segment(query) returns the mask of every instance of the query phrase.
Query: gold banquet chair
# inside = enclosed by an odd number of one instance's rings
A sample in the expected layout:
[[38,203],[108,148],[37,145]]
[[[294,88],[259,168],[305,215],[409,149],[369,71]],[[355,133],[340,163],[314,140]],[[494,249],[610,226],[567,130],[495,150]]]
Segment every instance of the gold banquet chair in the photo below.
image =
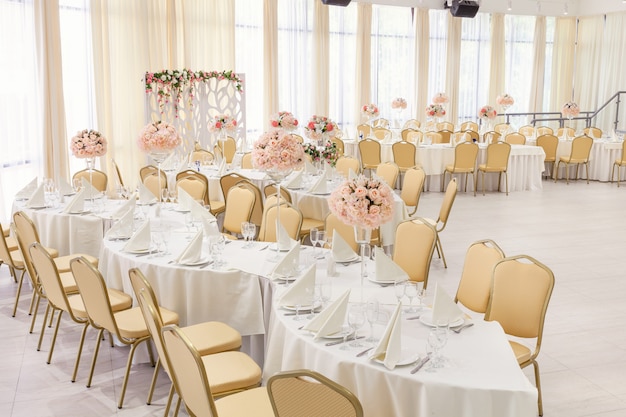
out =
[[460,280],[455,297],[454,301],[461,304],[472,311],[484,314],[487,308],[491,291],[492,273],[494,267],[496,263],[505,258],[505,254],[502,250],[493,240],[486,239],[472,243],[467,251]]
[[443,138],[440,132],[432,132],[432,131],[424,134],[427,143],[434,144],[438,144],[443,143]]
[[406,136],[406,141],[410,143],[414,144],[417,146],[424,143],[424,136],[423,132],[419,131],[410,131]]
[[374,127],[373,130],[373,138],[377,139],[378,141],[385,142],[391,140],[392,136],[392,134],[390,130],[384,127]]
[[400,173],[404,173],[417,165],[416,160],[416,146],[412,143],[404,140],[394,143],[392,146],[392,151],[395,164],[399,167]]
[[297,142],[301,144],[304,143],[304,139],[301,135],[293,133],[291,135]]
[[438,132],[441,136],[441,142],[439,143],[450,143],[450,140],[452,136],[453,132],[452,130],[442,129],[443,130],[438,130]]
[[[521,368],[532,364],[534,369],[536,386],[538,391],[538,407],[539,415],[543,416],[543,410],[539,366],[536,360],[541,347],[545,317],[548,305],[553,289],[555,281],[552,271],[546,266],[531,257],[524,255],[505,258],[497,263],[493,270],[493,277],[490,298],[485,317],[485,321],[497,321],[502,327],[506,334],[515,338],[509,342]],[[527,339],[531,345],[534,338],[534,346],[528,347],[518,339]]]
[[441,131],[444,130],[450,131],[454,131],[454,124],[450,122],[439,122],[441,123],[437,123],[436,126],[437,130]]
[[[8,266],[18,286],[16,293],[12,317],[15,317],[21,291],[26,270],[25,264],[19,248],[11,249],[13,247],[14,243],[8,244],[8,238],[3,234],[0,240],[0,258],[4,264]],[[19,279],[16,274],[19,270]]]
[[423,190],[426,176],[425,172],[420,167],[413,167],[405,172],[404,179],[400,195],[400,197],[404,202],[407,207],[415,207],[409,214],[409,216],[413,216],[416,212],[418,207],[420,197]]
[[[569,127],[561,127],[557,129],[556,135],[557,137],[561,137],[565,135],[569,138],[571,138],[575,136],[575,131],[573,128]],[[585,135],[589,136],[586,132]]]
[[140,169],[140,175],[141,181],[152,193],[156,198],[160,200],[162,194],[162,190],[168,188],[167,179],[166,173],[162,169],[160,172],[160,177],[158,168],[152,165],[148,165]]
[[499,141],[501,137],[501,134],[497,132],[493,131],[490,131],[483,134],[483,142],[488,144],[495,143]]
[[475,185],[475,174],[476,162],[479,148],[477,143],[470,142],[464,142],[455,147],[455,156],[453,164],[446,166],[441,180],[441,191],[443,191],[446,175],[448,172],[451,178],[453,174],[459,173],[465,174],[465,190],[467,192],[468,174],[472,174],[473,185]]
[[471,130],[472,131],[478,132],[479,129],[478,124],[472,121],[467,121],[463,123],[462,123],[460,127],[460,130],[463,131]]
[[215,147],[220,150],[220,155],[224,157],[227,164],[231,164],[236,153],[237,147],[236,140],[232,137],[228,136],[225,141],[218,140]]
[[[501,188],[502,176],[503,172],[505,176],[505,184],[506,194],[508,197],[508,174],[507,172],[511,147],[510,143],[504,142],[498,142],[487,145],[487,156],[485,164],[479,164],[478,171],[482,176],[482,187],[483,195],[485,195],[485,173],[498,173],[498,192]],[[477,175],[474,190],[474,194],[475,196],[478,183],[478,177]]]
[[423,219],[434,227],[437,233],[436,242],[436,249],[439,256],[444,261],[444,267],[447,268],[447,265],[440,238],[440,233],[445,229],[457,191],[457,186],[456,179],[453,178],[447,185],[444,197],[437,220],[427,218]]
[[554,133],[553,129],[547,126],[540,126],[535,129],[537,136],[543,135],[546,134],[554,134]]
[[88,182],[96,189],[101,192],[106,191],[107,187],[108,179],[107,175],[103,172],[95,169],[90,172],[88,169],[75,172],[72,178],[73,180],[80,179],[84,179]]
[[331,142],[336,146],[338,158],[344,155],[345,149],[345,145],[343,140],[339,138],[335,137],[331,138]]
[[116,176],[118,183],[120,186],[124,186],[123,178],[122,177],[121,172],[118,165],[114,159],[111,159],[111,164],[112,164],[115,171]]
[[425,219],[419,218],[415,218],[410,220],[404,221],[398,224],[394,243],[393,261],[401,267],[409,275],[409,280],[417,282],[422,282],[425,289],[427,286],[430,267],[437,240],[437,232],[433,226]]
[[357,397],[344,387],[314,371],[301,369],[280,372],[270,377],[267,383],[267,389],[273,410],[276,417],[293,417],[297,416],[316,417],[360,417],[364,415],[362,407]]
[[402,128],[405,129],[410,129],[419,130],[421,125],[421,124],[418,120],[414,119],[408,119],[404,124]]
[[562,162],[565,165],[566,183],[569,184],[569,166],[572,164],[576,165],[575,179],[578,179],[578,171],[581,164],[585,165],[587,184],[589,184],[589,167],[588,167],[590,151],[593,144],[593,139],[585,135],[573,138],[570,156],[561,156],[558,161],[555,170],[555,184],[558,179],[558,170]]
[[[545,155],[544,163],[552,164],[551,165],[553,172],[554,170],[556,159],[556,154],[559,141],[557,136],[550,134],[546,134],[538,137],[537,136],[536,145],[541,147],[544,151]],[[548,177],[554,174],[549,173]]]
[[408,141],[407,137],[408,139],[409,134],[417,132],[418,130],[411,128],[406,128],[402,129],[400,134],[401,140],[406,141]]
[[373,128],[383,128],[388,129],[389,125],[389,120],[381,117],[372,121],[372,124]]
[[215,157],[213,153],[201,147],[200,143],[196,141],[194,145],[194,150],[190,153],[189,160],[190,163],[194,163],[198,161],[205,164],[213,164]]
[[275,417],[267,392],[266,387],[257,387],[237,392],[215,400],[216,394],[212,388],[214,375],[205,363],[205,359],[211,356],[201,357],[193,343],[181,329],[174,325],[163,326],[161,331],[164,356],[169,365],[171,379],[176,390],[184,402],[190,417],[242,417],[246,416],[265,417]]
[[584,134],[592,138],[597,139],[601,138],[603,134],[602,130],[596,127],[588,127],[583,130]]
[[358,143],[359,152],[361,161],[361,171],[364,173],[366,169],[371,171],[376,169],[381,162],[381,145],[379,141],[372,139],[364,139]]
[[348,156],[343,156],[338,159],[336,165],[336,171],[346,178],[348,177],[349,171],[351,168],[354,173],[358,175],[360,171],[360,164],[358,159]]
[[[113,310],[111,298],[103,278],[99,271],[81,257],[72,260],[71,267],[88,316],[90,325],[98,330],[97,340],[93,355],[90,372],[86,386],[91,386],[93,376],[101,342],[105,330],[117,338],[119,342],[131,346],[128,356],[125,373],[118,403],[118,408],[122,408],[133,358],[136,348],[143,342],[149,341],[150,334],[139,307],[118,311]],[[179,318],[178,313],[161,308],[160,312],[166,324],[178,323]],[[150,342],[147,344],[151,364],[155,365]]]
[[370,125],[366,124],[359,124],[356,129],[357,134],[357,138],[361,139],[359,138],[365,139],[369,138],[372,133],[372,129]]
[[511,129],[509,124],[507,123],[499,123],[494,126],[494,131],[506,136],[507,132]]
[[526,143],[526,137],[520,133],[514,132],[515,133],[510,133],[505,136],[505,138],[504,142],[505,142],[512,145],[525,145]]
[[626,165],[626,141],[622,141],[622,149],[620,158],[616,160],[614,162],[611,174],[611,182],[615,181],[614,180],[615,174],[615,169],[617,166],[617,174],[618,172],[617,178],[617,182],[618,188],[620,185],[620,172],[622,167]]
[[280,210],[280,222],[290,238],[298,241],[301,237],[301,230],[303,222],[303,216],[301,211],[283,199],[281,200],[279,209],[278,202],[275,195],[268,198],[266,201],[263,220],[259,232],[259,240],[267,242],[276,242],[277,238],[276,229],[278,210]]
[[527,125],[520,127],[518,130],[519,133],[527,137],[532,137],[535,133],[535,128],[531,125]]
[[[268,184],[263,188],[263,193],[266,199],[271,196],[276,194],[276,186],[273,184]],[[281,195],[287,202],[292,203],[292,196],[288,189],[284,187],[280,187],[280,193]]]
[[241,161],[241,168],[244,169],[254,169],[254,167],[252,161],[252,156],[251,152],[248,152],[243,154]]
[[222,232],[233,234],[241,234],[241,222],[249,222],[252,214],[256,199],[255,193],[245,185],[241,184],[237,184],[228,191],[228,197],[226,203],[222,228]]
[[209,187],[208,179],[202,174],[193,170],[185,170],[176,174],[176,188],[181,188],[191,196],[194,200],[203,202],[203,205],[210,205],[209,197],[208,193]]
[[332,237],[335,230],[353,250],[357,253],[359,253],[359,249],[356,240],[353,226],[348,225],[343,222],[336,217],[333,213],[329,213],[325,220],[325,224],[324,228],[326,231],[327,236]]
[[400,171],[398,165],[392,162],[386,162],[378,165],[376,169],[376,176],[382,180],[393,190],[397,181]]

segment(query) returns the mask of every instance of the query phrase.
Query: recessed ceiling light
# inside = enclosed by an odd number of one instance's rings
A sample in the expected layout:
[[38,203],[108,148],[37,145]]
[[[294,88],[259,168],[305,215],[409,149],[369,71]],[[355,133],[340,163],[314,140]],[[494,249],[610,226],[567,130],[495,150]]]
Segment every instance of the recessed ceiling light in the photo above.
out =
[[[507,10],[510,11],[512,10],[512,0],[509,0],[508,2],[508,6]],[[626,1],[626,0],[623,0],[625,1]]]
[[568,5],[566,2],[564,5],[563,13],[564,15],[568,15]]

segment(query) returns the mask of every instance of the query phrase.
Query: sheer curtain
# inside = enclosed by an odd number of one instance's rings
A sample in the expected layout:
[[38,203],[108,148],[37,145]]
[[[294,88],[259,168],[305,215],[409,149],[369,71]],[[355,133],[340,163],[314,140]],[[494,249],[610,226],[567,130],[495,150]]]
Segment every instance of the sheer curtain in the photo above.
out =
[[488,103],[495,107],[497,96],[502,93],[505,87],[505,72],[506,68],[505,51],[505,22],[504,15],[496,13],[491,16],[491,66],[489,88]]
[[[501,93],[507,93],[514,97],[515,101],[514,107],[508,111],[515,112],[523,112],[528,111],[532,86],[532,68],[534,52],[534,46],[533,42],[534,36],[535,20],[535,16],[506,16],[505,21],[505,86]],[[510,122],[516,128],[526,124],[526,117],[522,118],[511,117]],[[498,108],[498,112],[502,112],[502,108]]]
[[414,20],[415,32],[414,73],[415,83],[413,97],[413,101],[407,101],[408,106],[409,118],[420,118],[422,109],[426,108],[429,103],[428,90],[429,68],[429,60],[430,22],[428,9],[417,9]]
[[558,17],[556,21],[554,41],[554,49],[552,67],[552,74],[557,75],[553,79],[551,85],[551,99],[550,108],[554,111],[559,111],[564,103],[572,99],[573,89],[573,80],[576,32],[576,19],[569,17]]
[[359,2],[357,5],[357,20],[356,43],[356,67],[355,76],[356,90],[354,98],[355,120],[355,124],[360,124],[362,120],[360,112],[363,103],[369,103],[372,97],[371,88],[371,38],[372,16],[372,4],[364,3]]
[[316,114],[328,115],[329,89],[329,7],[320,2],[314,2],[313,47],[314,45],[313,65],[316,70],[313,79],[313,88],[316,93],[312,95],[312,110]]
[[[532,76],[528,111],[541,111],[543,106],[543,94],[545,78],[546,46],[546,20],[545,16],[538,16],[535,21],[535,25],[533,42]],[[523,111],[518,105],[517,111]]]
[[[428,61],[429,68],[428,93],[428,104],[430,104],[433,96],[439,92],[446,92],[446,61],[447,49],[448,27],[448,11],[444,10],[435,10],[431,9],[429,12],[430,42]],[[418,120],[425,120],[425,107],[417,110]]]
[[[606,53],[602,54],[602,74],[599,87],[601,99],[606,100],[618,91],[625,89],[626,83],[626,74],[623,68],[623,64],[624,58],[623,53],[615,53],[614,51],[626,51],[626,31],[623,30],[626,25],[626,13],[619,14],[610,14],[606,15],[606,24],[604,32],[604,45]],[[596,125],[608,133],[612,132],[616,127],[614,123],[614,110],[600,112]],[[618,116],[620,123],[616,128],[622,130],[626,129],[626,106],[621,105]]]
[[[263,118],[263,122],[261,126],[265,129],[269,126],[269,117],[274,113],[279,111],[278,72],[278,54],[279,50],[278,41],[278,9],[277,0],[264,0],[263,5],[263,54],[260,58],[263,63],[263,103],[264,105],[262,114]],[[250,38],[242,36],[241,43],[245,45]],[[237,34],[241,33],[238,30]]]
[[[600,106],[609,96],[605,97],[599,93],[602,58],[603,54],[607,52],[603,48],[603,36],[605,20],[605,16],[597,16],[593,17],[580,18],[578,25],[577,47],[574,78],[574,99],[579,105],[582,110],[594,110]],[[569,127],[573,127],[578,130],[582,130],[586,125],[584,121],[573,121],[567,123]]]
[[444,119],[453,123],[457,120],[458,115],[459,93],[460,62],[462,22],[463,18],[452,17],[450,14],[448,25],[448,41],[446,61],[446,88],[450,101],[447,107],[448,108],[446,117]]

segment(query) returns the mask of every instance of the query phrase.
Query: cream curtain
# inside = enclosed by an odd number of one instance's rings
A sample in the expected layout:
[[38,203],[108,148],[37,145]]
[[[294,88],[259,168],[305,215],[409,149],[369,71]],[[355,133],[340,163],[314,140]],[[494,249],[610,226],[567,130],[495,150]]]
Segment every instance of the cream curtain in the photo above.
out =
[[279,111],[278,107],[279,103],[278,82],[278,11],[277,0],[264,0],[263,41],[264,57],[263,62],[264,72],[263,119],[268,128],[269,119],[272,114]]
[[545,76],[545,64],[546,42],[546,20],[545,16],[537,16],[535,23],[533,46],[532,77],[528,111],[536,111],[538,112],[543,110],[543,96]]
[[355,125],[361,124],[361,115],[360,111],[362,104],[371,102],[371,35],[372,13],[372,5],[365,3],[357,3],[357,18],[356,49],[356,71],[355,78],[356,90],[354,107],[355,111]]
[[316,1],[314,8],[313,28],[314,58],[313,63],[316,70],[313,77],[313,90],[316,94],[312,94],[312,109],[314,114],[328,115],[329,103],[329,12],[329,8],[320,1]]
[[448,39],[446,65],[446,91],[450,100],[447,107],[447,114],[444,119],[455,124],[458,118],[459,81],[460,73],[460,53],[461,39],[462,19],[450,15],[448,25]]
[[[623,27],[626,27],[626,13],[606,14],[606,24],[604,34],[604,47],[606,52],[601,56],[602,68],[599,86],[599,99],[603,102],[607,100],[618,91],[626,90],[626,73],[623,68],[624,54],[626,51],[626,32]],[[595,124],[609,135],[615,128],[615,116],[614,105],[609,105],[607,111],[601,112]],[[620,131],[626,129],[626,106],[623,105],[624,96],[621,95],[622,103],[618,117],[620,122],[617,127]]]
[[[574,77],[574,99],[579,105],[582,110],[594,110],[609,97],[604,97],[599,94],[599,89],[601,69],[601,61],[603,53],[603,46],[604,16],[597,16],[593,17],[579,18],[577,41],[576,63]],[[574,122],[567,122],[568,126],[573,127],[578,130],[583,129],[586,125],[583,120]]]
[[496,106],[496,97],[503,92],[505,88],[505,20],[504,15],[497,13],[492,15],[491,30],[491,64],[489,90],[488,100],[490,105]]
[[576,19],[569,17],[558,17],[556,21],[553,55],[552,70],[552,82],[550,110],[559,111],[565,102],[572,100],[573,88],[574,63],[576,34]]
[[429,102],[428,93],[429,65],[429,44],[430,38],[429,15],[428,9],[417,9],[415,17],[415,62],[414,66],[415,88],[415,96],[413,105],[408,108],[412,110],[412,118],[420,119],[424,109],[428,106]]

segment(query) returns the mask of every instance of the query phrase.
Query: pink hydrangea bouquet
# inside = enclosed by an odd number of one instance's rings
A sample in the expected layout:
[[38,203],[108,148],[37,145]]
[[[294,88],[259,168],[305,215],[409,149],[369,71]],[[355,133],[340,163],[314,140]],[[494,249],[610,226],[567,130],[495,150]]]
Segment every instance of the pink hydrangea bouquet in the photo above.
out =
[[406,109],[407,107],[407,103],[405,99],[400,97],[393,99],[391,105],[392,109]]
[[71,138],[70,148],[73,155],[78,158],[91,158],[105,155],[107,151],[107,140],[100,132],[90,129],[86,129],[78,132],[75,136]]
[[483,120],[487,119],[492,120],[497,116],[497,112],[496,111],[493,107],[489,105],[484,105],[486,106],[481,107],[478,112],[478,117]]
[[209,129],[212,132],[232,131],[237,127],[237,122],[234,118],[227,114],[219,114],[214,117]]
[[441,104],[431,104],[426,108],[425,112],[426,116],[431,117],[438,117],[436,118],[442,117],[446,115],[446,112],[444,108]]
[[270,119],[270,123],[272,127],[277,128],[282,128],[288,131],[292,131],[298,128],[298,121],[292,113],[285,111],[281,111],[274,115]]
[[352,180],[348,180],[332,192],[328,200],[329,207],[332,213],[340,219],[343,223],[353,226],[359,226],[365,228],[373,229],[390,220],[393,214],[393,192],[389,186],[383,181],[375,179],[370,179],[362,175],[360,175]]
[[265,170],[287,171],[298,168],[303,164],[304,158],[304,153],[302,145],[290,134],[284,130],[273,128],[266,132],[256,141],[252,150],[252,162],[254,167],[258,169]]
[[447,95],[445,93],[441,92],[438,93],[433,96],[432,101],[435,104],[444,104],[448,103],[449,99]]
[[569,118],[575,117],[579,115],[580,111],[580,109],[577,103],[573,102],[569,101],[571,102],[566,102],[562,107],[561,111],[563,115]]
[[146,125],[140,132],[137,142],[140,149],[145,152],[166,152],[172,150],[181,144],[182,139],[173,125],[162,121],[157,121]]
[[513,97],[508,94],[505,93],[505,94],[498,96],[496,100],[497,104],[503,107],[507,108],[513,105],[515,101]]
[[322,138],[322,135],[328,135],[332,134],[335,130],[336,126],[334,122],[330,119],[324,116],[319,116],[313,115],[305,127],[305,132],[307,137],[313,140],[318,140]]
[[362,114],[367,117],[377,117],[379,114],[379,110],[378,108],[375,104],[371,103],[370,104],[364,105],[361,110]]

